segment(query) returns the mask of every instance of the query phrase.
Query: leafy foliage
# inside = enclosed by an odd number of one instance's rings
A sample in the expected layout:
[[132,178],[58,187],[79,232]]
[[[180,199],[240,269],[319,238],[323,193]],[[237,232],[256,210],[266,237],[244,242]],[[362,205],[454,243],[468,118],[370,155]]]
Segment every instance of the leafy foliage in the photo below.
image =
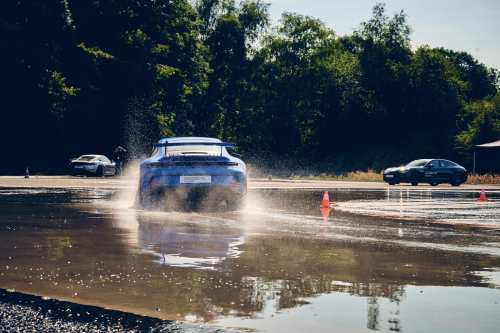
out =
[[463,152],[467,152],[471,150],[475,144],[497,141],[500,136],[500,92],[493,96],[488,96],[481,100],[468,104],[460,115],[462,126],[467,127],[459,132],[456,138],[456,142],[457,148]]
[[131,151],[146,152],[159,137],[188,135],[213,136],[238,143],[239,151],[247,157],[265,156],[264,165],[285,160],[289,163],[322,163],[337,171],[372,168],[377,171],[391,164],[398,165],[416,157],[438,156],[465,162],[475,144],[498,140],[500,133],[498,102],[499,75],[497,70],[485,67],[468,53],[424,46],[412,50],[410,45],[412,29],[403,10],[389,18],[383,3],[373,6],[373,16],[350,35],[338,36],[320,20],[295,13],[284,13],[276,26],[270,27],[269,5],[259,0],[147,0],[57,1],[24,0],[5,3],[0,14],[0,50],[3,60],[0,64],[0,105],[3,111],[0,126],[0,144],[4,155],[15,157],[11,162],[0,166],[0,173],[20,173],[27,166],[34,166],[33,172],[63,172],[67,158],[86,153],[111,153],[117,145],[126,145]]
[[[2,39],[0,51],[6,57],[0,69],[2,75],[0,104],[9,111],[7,119],[2,122],[2,144],[7,154],[18,157],[11,166],[16,170],[27,165],[36,165],[43,173],[43,164],[64,166],[67,158],[86,153],[111,153],[117,145],[124,145],[123,141],[131,126],[141,126],[127,121],[131,118],[153,122],[155,130],[140,133],[146,142],[166,133],[174,135],[176,129],[186,128],[185,123],[177,124],[175,119],[185,119],[191,96],[199,94],[206,88],[206,75],[208,71],[205,48],[198,37],[200,22],[194,9],[184,0],[159,0],[155,1],[105,0],[96,2],[44,1],[27,0],[19,2],[8,2],[1,14],[1,33],[10,38]],[[142,100],[140,107],[131,107],[134,100]],[[133,113],[146,113],[139,118]],[[6,144],[9,140],[15,144]]]

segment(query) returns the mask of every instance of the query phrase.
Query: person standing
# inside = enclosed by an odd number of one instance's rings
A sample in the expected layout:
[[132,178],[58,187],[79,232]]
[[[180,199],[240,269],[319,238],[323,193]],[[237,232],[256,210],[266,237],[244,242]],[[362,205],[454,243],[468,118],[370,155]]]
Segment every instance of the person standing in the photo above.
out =
[[116,162],[115,163],[116,174],[117,176],[121,176],[122,173],[123,163],[125,156],[126,151],[123,147],[119,146],[114,150]]

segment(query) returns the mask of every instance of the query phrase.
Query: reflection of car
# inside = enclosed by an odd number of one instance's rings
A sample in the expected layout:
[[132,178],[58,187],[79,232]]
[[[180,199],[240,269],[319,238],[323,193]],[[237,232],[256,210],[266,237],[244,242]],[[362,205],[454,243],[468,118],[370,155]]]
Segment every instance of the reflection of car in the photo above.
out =
[[231,270],[232,266],[232,260],[226,259],[237,258],[243,253],[238,249],[245,241],[243,230],[238,228],[229,228],[220,224],[216,225],[206,225],[194,222],[183,225],[173,225],[162,220],[160,223],[139,221],[138,244],[147,252],[155,255],[155,262],[161,265],[225,271]]
[[69,166],[69,171],[71,175],[87,175],[89,174],[99,176],[115,175],[115,163],[103,155],[83,155],[75,159],[71,159]]
[[151,156],[143,161],[140,166],[139,200],[140,204],[160,204],[164,202],[167,206],[174,202],[181,203],[189,202],[191,206],[197,206],[205,201],[225,202],[229,209],[244,208],[247,188],[246,164],[240,159],[228,153],[225,147],[232,148],[236,146],[231,143],[224,143],[217,139],[198,137],[163,138],[155,145]]
[[383,178],[389,185],[393,185],[403,182],[408,182],[415,186],[419,183],[428,183],[433,186],[435,186],[441,183],[449,183],[454,186],[458,186],[467,180],[467,172],[465,168],[451,161],[440,159],[419,159],[412,162],[403,167],[399,167],[389,168],[385,170]]

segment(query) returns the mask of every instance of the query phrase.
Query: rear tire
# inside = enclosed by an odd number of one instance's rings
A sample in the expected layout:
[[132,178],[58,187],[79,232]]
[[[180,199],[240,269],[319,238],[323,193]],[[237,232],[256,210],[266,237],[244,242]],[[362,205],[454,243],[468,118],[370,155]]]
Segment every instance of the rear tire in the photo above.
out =
[[139,188],[138,200],[139,202],[139,208],[142,209],[150,210],[154,210],[158,207],[159,199],[157,196],[149,194],[142,194],[142,193]]
[[411,174],[410,178],[410,182],[412,186],[418,186],[419,181],[419,177],[418,173],[415,172]]
[[247,196],[243,195],[233,200],[226,200],[226,204],[230,211],[231,210],[241,210],[245,209],[246,205],[246,197]]
[[457,173],[452,176],[450,184],[453,186],[460,186],[462,182],[462,176],[461,178],[460,174]]
[[140,209],[142,206],[142,201],[143,201],[141,192],[140,187],[138,187],[135,198],[134,199],[134,206],[136,209]]
[[104,175],[104,169],[102,165],[99,165],[96,171],[96,176],[101,177]]

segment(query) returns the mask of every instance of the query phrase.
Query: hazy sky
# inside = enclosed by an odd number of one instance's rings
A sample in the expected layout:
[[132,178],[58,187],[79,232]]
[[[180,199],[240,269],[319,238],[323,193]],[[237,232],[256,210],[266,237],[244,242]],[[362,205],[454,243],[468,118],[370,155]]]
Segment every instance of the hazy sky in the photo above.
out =
[[372,8],[378,2],[386,3],[386,14],[392,18],[395,13],[402,10],[408,15],[407,22],[413,29],[411,40],[414,47],[427,44],[431,47],[442,47],[456,51],[464,51],[470,54],[481,63],[500,70],[500,0],[390,0],[384,1],[362,0],[263,0],[267,3],[271,3],[270,13],[274,24],[277,24],[283,12],[293,12],[303,15],[307,15],[321,20],[339,35],[351,34],[353,30],[358,28],[360,23],[368,21],[372,16]]

